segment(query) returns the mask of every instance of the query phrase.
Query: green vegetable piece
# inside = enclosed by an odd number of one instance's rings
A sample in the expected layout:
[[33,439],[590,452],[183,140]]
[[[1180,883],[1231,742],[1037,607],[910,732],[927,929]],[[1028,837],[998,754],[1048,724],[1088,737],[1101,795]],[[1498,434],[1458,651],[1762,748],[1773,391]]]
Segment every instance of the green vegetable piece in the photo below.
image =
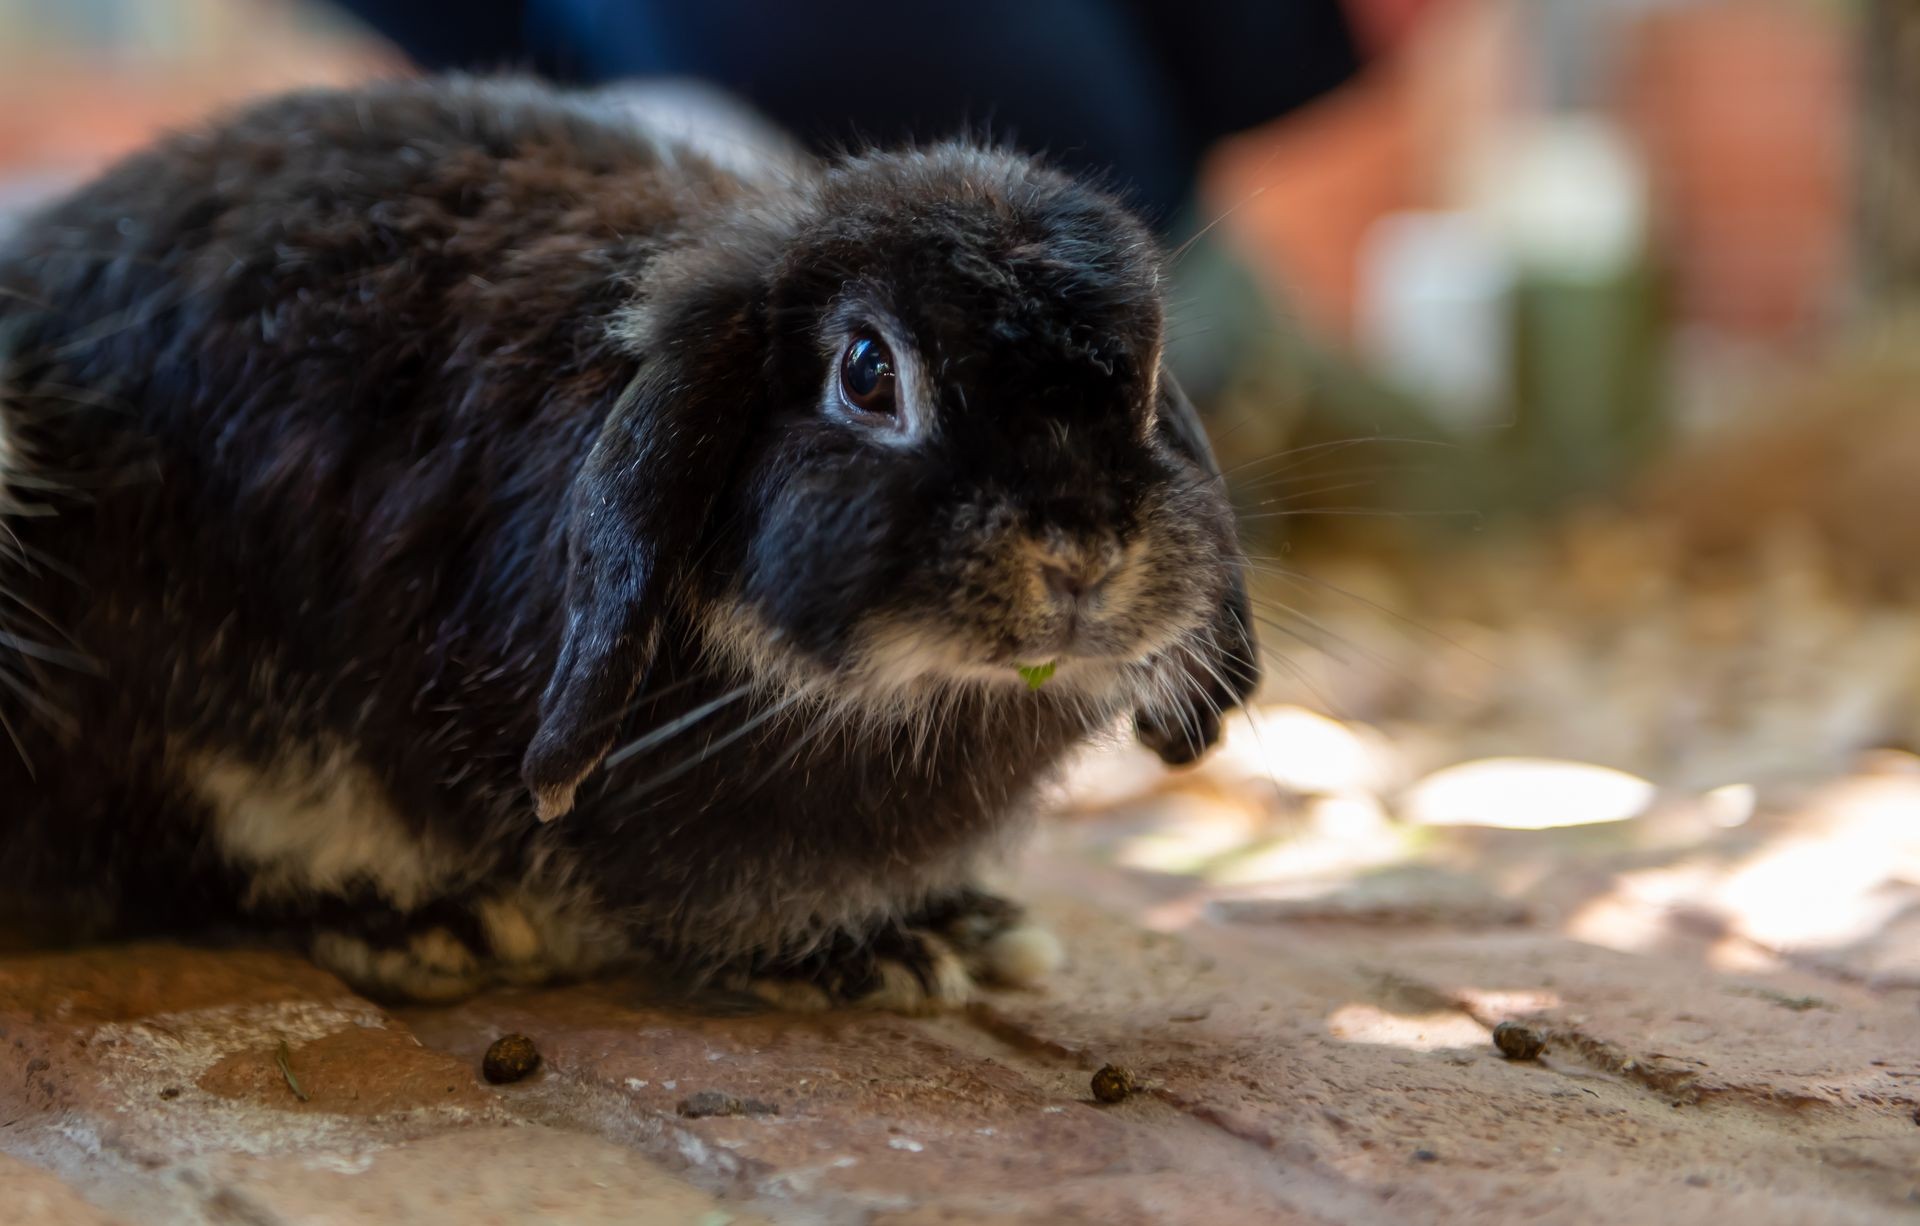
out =
[[1039,691],[1055,673],[1057,662],[1050,661],[1044,664],[1029,666],[1019,666],[1017,671],[1026,683],[1030,691]]
[[310,1102],[310,1097],[297,1080],[290,1066],[290,1050],[286,1041],[282,1040],[278,1043],[275,1055],[276,1064],[288,1087],[297,1099],[302,1102]]

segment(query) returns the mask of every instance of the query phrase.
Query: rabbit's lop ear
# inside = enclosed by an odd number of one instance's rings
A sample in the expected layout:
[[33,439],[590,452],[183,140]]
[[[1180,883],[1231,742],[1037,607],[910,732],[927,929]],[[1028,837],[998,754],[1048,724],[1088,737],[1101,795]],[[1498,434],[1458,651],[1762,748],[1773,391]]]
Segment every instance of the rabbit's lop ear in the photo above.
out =
[[[1228,542],[1236,557],[1228,569],[1228,583],[1201,643],[1194,648],[1200,658],[1189,661],[1174,710],[1161,705],[1136,712],[1135,727],[1139,739],[1170,765],[1182,765],[1199,759],[1219,739],[1222,715],[1252,695],[1260,681],[1259,653],[1252,632],[1252,616],[1243,567],[1238,560],[1236,546]],[[1158,427],[1167,443],[1215,480],[1222,477],[1197,411],[1170,374],[1162,368],[1157,403]]]
[[688,349],[738,355],[744,329],[737,315],[728,320],[677,318],[637,344],[651,354],[610,413],[571,489],[566,536],[568,563],[560,652],[540,702],[538,726],[521,766],[541,821],[550,821],[572,810],[576,791],[607,754],[628,706],[653,658],[671,589],[696,548],[733,463],[753,403],[752,362],[691,362],[680,356]]

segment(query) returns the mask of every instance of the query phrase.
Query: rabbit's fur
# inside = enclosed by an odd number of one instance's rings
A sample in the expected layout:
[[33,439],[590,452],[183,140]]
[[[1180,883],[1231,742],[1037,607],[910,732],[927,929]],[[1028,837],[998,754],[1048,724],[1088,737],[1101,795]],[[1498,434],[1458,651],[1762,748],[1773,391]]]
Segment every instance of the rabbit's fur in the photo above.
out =
[[[794,999],[953,1000],[978,976],[1024,978],[1049,960],[1045,941],[1013,937],[1018,909],[974,889],[975,874],[1063,754],[1123,718],[1171,762],[1199,756],[1258,676],[1232,519],[1196,416],[1162,369],[1161,256],[1142,226],[1108,196],[1014,154],[965,144],[729,169],[639,127],[622,107],[524,82],[442,80],[290,95],[135,155],[24,224],[0,255],[0,748],[0,891],[60,934],[231,927],[292,933],[361,987],[398,996],[449,997],[488,981],[584,972],[625,953]],[[858,330],[881,335],[899,360],[897,424],[849,419],[835,398],[841,350]],[[1047,568],[1111,576],[1080,606],[1051,594]],[[1058,655],[1058,674],[1034,692],[1016,670]]]

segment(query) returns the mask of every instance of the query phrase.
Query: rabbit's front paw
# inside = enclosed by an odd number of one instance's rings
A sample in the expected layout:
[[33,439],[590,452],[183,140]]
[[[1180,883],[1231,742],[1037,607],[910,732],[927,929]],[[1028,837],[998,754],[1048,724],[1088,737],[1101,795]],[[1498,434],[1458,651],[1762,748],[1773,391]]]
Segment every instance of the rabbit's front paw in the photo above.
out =
[[370,912],[357,924],[319,928],[312,937],[312,956],[358,990],[378,999],[430,1002],[452,1001],[494,984],[528,984],[585,975],[624,955],[624,943],[589,910],[521,892],[438,902],[419,911],[402,914]]
[[484,961],[468,943],[444,927],[425,927],[394,943],[377,943],[371,939],[337,930],[324,930],[315,934],[311,946],[313,959],[368,996],[383,1000],[438,1002],[455,1000],[477,991],[491,979]]
[[748,991],[776,1007],[796,1011],[817,1011],[843,1006],[870,1008],[915,1015],[934,1013],[964,1005],[976,995],[979,986],[1028,987],[1036,984],[1062,963],[1061,945],[1047,929],[1028,923],[1019,905],[981,890],[964,889],[903,920],[883,926],[860,940],[838,939],[807,955],[757,969],[743,984]]

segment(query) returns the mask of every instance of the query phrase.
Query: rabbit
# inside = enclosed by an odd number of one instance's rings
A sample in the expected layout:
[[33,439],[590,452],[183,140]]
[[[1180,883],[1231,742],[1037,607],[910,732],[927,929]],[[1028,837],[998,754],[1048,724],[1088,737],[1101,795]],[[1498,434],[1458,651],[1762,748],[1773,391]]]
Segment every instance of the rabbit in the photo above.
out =
[[1233,513],[1198,416],[1162,363],[1164,254],[1116,197],[1018,153],[965,140],[837,155],[715,159],[643,125],[621,100],[510,78],[430,78],[288,94],[160,141],[23,221],[0,253],[0,893],[51,938],[222,932],[291,942],[374,998],[429,1001],[633,964],[794,1008],[941,1009],[989,985],[1036,983],[1061,961],[1058,942],[982,885],[1068,754],[1112,730],[1128,730],[1171,764],[1197,760],[1261,676]]

